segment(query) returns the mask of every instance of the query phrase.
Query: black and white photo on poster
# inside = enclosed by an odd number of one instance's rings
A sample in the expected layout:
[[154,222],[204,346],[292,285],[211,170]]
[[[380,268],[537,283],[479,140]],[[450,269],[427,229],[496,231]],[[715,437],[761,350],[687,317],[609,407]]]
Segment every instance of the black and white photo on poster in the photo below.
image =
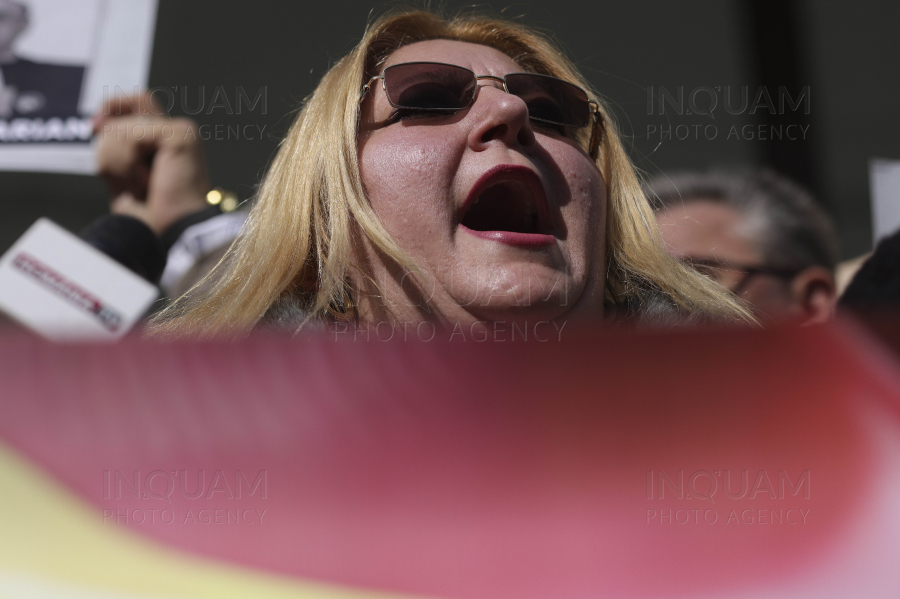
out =
[[0,0],[0,170],[9,170],[89,173],[93,172],[91,115],[101,107],[105,90],[116,88],[129,89],[146,85],[156,13],[156,0]]

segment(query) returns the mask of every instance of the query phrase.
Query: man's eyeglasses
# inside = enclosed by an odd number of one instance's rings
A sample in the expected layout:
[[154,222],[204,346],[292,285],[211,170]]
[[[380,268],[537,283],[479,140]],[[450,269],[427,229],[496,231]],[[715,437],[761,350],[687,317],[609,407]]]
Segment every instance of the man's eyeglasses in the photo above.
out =
[[727,272],[736,272],[742,275],[738,281],[727,287],[734,295],[740,295],[745,289],[751,279],[760,275],[766,275],[790,281],[801,271],[797,269],[778,268],[761,265],[754,266],[731,262],[687,257],[682,257],[680,261],[702,274],[708,276],[719,283],[723,283],[723,275]]
[[423,112],[456,112],[466,108],[474,102],[478,80],[487,79],[502,83],[504,91],[523,99],[528,109],[530,119],[543,123],[572,128],[581,128],[593,123],[589,153],[595,160],[599,147],[599,108],[583,89],[559,78],[533,73],[511,73],[503,77],[488,75],[477,75],[469,69],[456,65],[432,62],[407,62],[386,67],[381,75],[373,77],[361,88],[360,103],[375,80],[380,79],[388,101],[394,108]]

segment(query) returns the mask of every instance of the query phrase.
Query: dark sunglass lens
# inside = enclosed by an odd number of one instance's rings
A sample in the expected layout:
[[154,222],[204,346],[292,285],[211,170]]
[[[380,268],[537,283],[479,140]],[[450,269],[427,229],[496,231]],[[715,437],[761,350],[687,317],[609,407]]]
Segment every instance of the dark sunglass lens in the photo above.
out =
[[384,72],[386,89],[389,101],[396,107],[426,110],[459,110],[466,107],[470,103],[476,84],[473,72],[461,67],[436,63],[406,63],[388,67]]
[[528,108],[530,118],[537,120],[578,128],[587,125],[590,120],[590,107],[586,92],[577,86],[557,78],[543,75],[526,73],[516,73],[505,76],[508,91],[524,100]]

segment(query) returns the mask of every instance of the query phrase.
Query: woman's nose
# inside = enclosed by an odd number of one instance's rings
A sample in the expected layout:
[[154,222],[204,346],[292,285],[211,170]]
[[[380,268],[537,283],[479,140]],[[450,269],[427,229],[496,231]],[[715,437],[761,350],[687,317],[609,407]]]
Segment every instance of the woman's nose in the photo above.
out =
[[474,151],[481,151],[488,148],[493,142],[499,142],[527,153],[531,152],[536,144],[535,134],[530,121],[528,109],[524,101],[517,96],[505,92],[501,82],[480,82],[471,114],[477,119],[476,124],[469,133],[468,144]]

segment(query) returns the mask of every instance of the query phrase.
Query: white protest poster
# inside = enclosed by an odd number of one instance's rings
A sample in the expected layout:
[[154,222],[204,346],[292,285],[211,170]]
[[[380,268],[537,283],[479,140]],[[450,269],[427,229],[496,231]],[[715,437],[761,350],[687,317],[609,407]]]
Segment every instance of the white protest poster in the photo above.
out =
[[113,341],[126,334],[146,311],[159,294],[157,288],[87,243],[47,219],[39,219],[0,259],[0,310],[30,329],[49,339],[58,341],[75,340]]
[[0,170],[35,171],[90,174],[95,171],[93,155],[91,117],[117,89],[125,90],[146,87],[151,55],[157,0],[0,0]]
[[870,161],[870,183],[872,198],[873,237],[873,248],[879,240],[890,235],[900,229],[900,160],[874,159]]

